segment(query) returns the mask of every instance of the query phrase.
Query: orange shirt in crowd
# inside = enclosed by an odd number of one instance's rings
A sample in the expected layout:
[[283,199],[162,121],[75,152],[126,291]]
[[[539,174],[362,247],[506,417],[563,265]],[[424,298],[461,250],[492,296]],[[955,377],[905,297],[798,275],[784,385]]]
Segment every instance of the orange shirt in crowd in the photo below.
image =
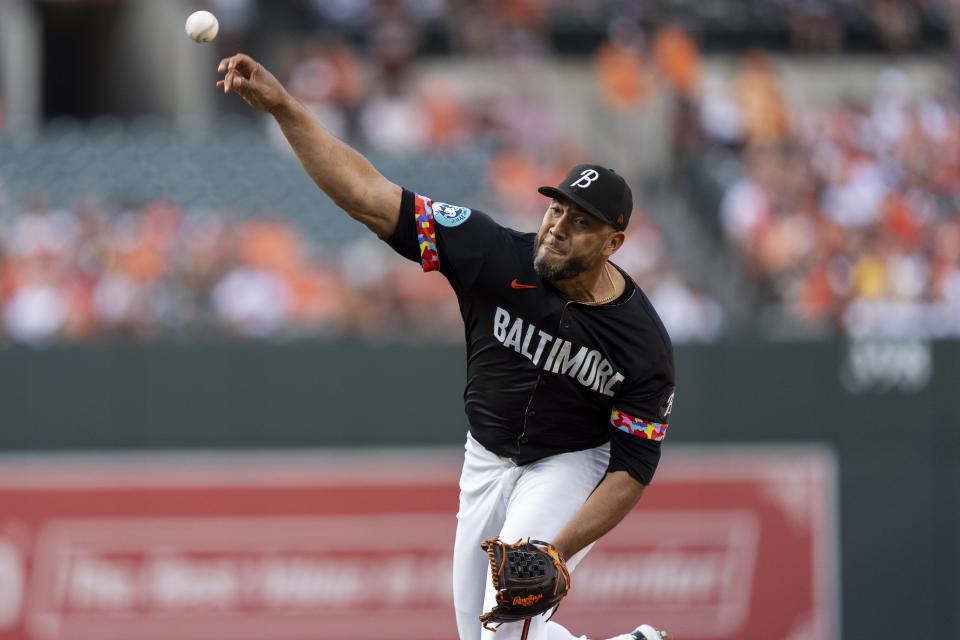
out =
[[257,220],[244,223],[240,229],[239,240],[240,255],[243,262],[252,267],[284,274],[294,273],[303,269],[304,261],[301,240],[297,232],[289,222],[274,220]]
[[627,47],[611,42],[606,42],[597,51],[594,61],[601,97],[610,108],[623,112],[634,111],[644,106],[650,97],[651,87],[644,58],[632,47]]
[[536,189],[539,185],[551,183],[540,181],[541,171],[537,165],[529,156],[518,151],[506,150],[497,154],[492,158],[487,170],[487,178],[500,202],[513,204],[518,212],[528,209],[536,203],[542,201],[542,197],[537,193]]
[[691,99],[696,96],[699,86],[701,70],[700,54],[696,43],[689,33],[677,26],[671,25],[659,30],[654,38],[653,49],[654,63],[673,92],[680,97]]
[[764,54],[754,53],[747,56],[735,82],[736,94],[741,110],[747,141],[752,144],[764,145],[778,142],[784,139],[788,133],[789,123],[787,107],[772,63]]
[[537,28],[546,24],[547,10],[545,0],[501,0],[497,9],[497,14],[506,25],[527,28]]

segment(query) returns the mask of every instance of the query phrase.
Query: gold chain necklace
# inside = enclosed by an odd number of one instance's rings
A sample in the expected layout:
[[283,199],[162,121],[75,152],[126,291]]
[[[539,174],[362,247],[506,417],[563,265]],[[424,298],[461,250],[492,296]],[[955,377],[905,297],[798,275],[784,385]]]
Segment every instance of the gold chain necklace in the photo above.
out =
[[611,295],[601,300],[591,301],[577,301],[578,303],[588,305],[601,305],[611,301],[617,296],[617,288],[613,281],[609,271],[609,267],[608,263],[604,263],[604,272],[606,275],[612,291]]

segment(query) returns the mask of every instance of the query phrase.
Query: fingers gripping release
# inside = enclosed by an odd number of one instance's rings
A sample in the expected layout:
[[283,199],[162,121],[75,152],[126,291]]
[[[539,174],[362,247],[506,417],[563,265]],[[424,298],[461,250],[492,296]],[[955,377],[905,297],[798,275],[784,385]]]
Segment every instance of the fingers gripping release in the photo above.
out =
[[217,82],[217,87],[222,89],[226,93],[236,92],[248,103],[255,108],[262,111],[271,112],[277,107],[282,105],[289,97],[281,83],[268,71],[251,57],[241,52],[233,56],[223,59],[218,66],[218,71],[224,74],[224,79]]

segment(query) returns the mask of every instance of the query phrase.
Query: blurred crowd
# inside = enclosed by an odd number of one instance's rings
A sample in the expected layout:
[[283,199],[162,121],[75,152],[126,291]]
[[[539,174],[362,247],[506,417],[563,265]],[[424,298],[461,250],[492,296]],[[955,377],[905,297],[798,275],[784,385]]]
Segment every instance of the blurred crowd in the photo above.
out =
[[946,86],[941,94],[925,95],[915,90],[908,75],[890,68],[881,74],[873,101],[846,100],[836,104],[801,107],[788,101],[775,67],[764,55],[754,54],[744,59],[730,94],[717,94],[704,99],[702,124],[707,143],[725,149],[739,165],[740,177],[725,190],[719,212],[723,233],[742,258],[748,274],[759,287],[761,306],[780,306],[787,318],[814,333],[933,337],[960,336],[960,99]]
[[[16,206],[3,206],[0,230],[0,340],[42,345],[50,342],[125,339],[224,337],[251,338],[344,337],[381,338],[395,341],[462,340],[462,327],[455,298],[441,275],[421,273],[417,266],[395,255],[385,244],[366,234],[338,248],[314,246],[288,219],[238,219],[207,210],[188,210],[170,202],[155,201],[133,210],[109,211],[94,199],[84,199],[67,208],[50,208],[41,194],[35,194]],[[686,314],[689,294],[677,277],[661,272],[662,240],[658,229],[641,213],[635,216],[628,244],[618,255],[618,262],[645,284],[665,314],[676,316],[676,338],[697,337]]]
[[[291,37],[321,33],[336,34],[364,53],[390,48],[411,48],[421,53],[481,57],[537,57],[560,51],[583,53],[597,33],[602,33],[607,21],[619,17],[637,18],[649,13],[655,5],[668,5],[672,2],[637,2],[630,0],[288,0],[282,3],[263,0],[213,0],[208,3],[221,20],[221,46],[229,50],[257,48],[261,34],[281,32]],[[558,42],[557,31],[572,33],[575,37]]]
[[258,0],[212,0],[211,5],[221,17],[222,30],[230,46],[251,44],[264,25],[279,27],[285,33],[313,33],[324,31],[340,34],[361,50],[373,50],[388,40],[403,40],[422,52],[485,57],[519,58],[561,54],[586,54],[594,49],[612,21],[633,20],[648,28],[674,21],[705,35],[712,48],[735,51],[758,46],[805,51],[839,51],[846,49],[881,51],[928,50],[933,42],[942,47],[944,33],[957,28],[958,0],[711,0],[707,2],[700,0],[291,0],[281,3]]
[[[455,299],[440,276],[424,276],[374,238],[359,234],[335,247],[317,243],[288,217],[239,219],[222,211],[197,210],[188,203],[155,201],[132,207],[88,198],[60,207],[49,206],[42,192],[7,203],[0,212],[0,336],[19,342],[229,334],[240,337],[359,336],[368,338],[461,340],[462,329]],[[529,232],[536,229],[547,203],[535,187],[558,182],[572,165],[591,157],[557,121],[556,108],[541,93],[502,89],[483,92],[461,79],[423,72],[411,30],[384,18],[368,50],[329,34],[306,38],[284,50],[289,57],[275,67],[292,93],[312,110],[328,130],[361,148],[406,158],[430,155],[482,157],[485,175],[478,176],[477,200],[457,203],[487,211],[506,225]],[[630,272],[653,300],[676,341],[715,339],[723,331],[724,315],[719,304],[680,272],[659,226],[642,210],[635,210],[628,239],[614,261]],[[648,102],[654,80],[642,54],[642,33],[621,23],[594,56],[596,97],[603,108],[628,118],[639,114]],[[679,32],[664,30],[668,37],[657,38],[658,64],[672,83],[683,86],[698,63],[697,53]],[[390,17],[392,7],[407,17],[434,8],[467,10],[467,3],[323,3],[308,5],[331,20],[350,20],[349,12],[363,8]],[[223,2],[218,10],[228,43],[231,30],[257,3]],[[527,11],[543,19],[544,2],[505,3],[497,18],[523,21]],[[641,209],[642,191],[637,174],[630,174]],[[591,3],[568,2],[566,8],[590,10]],[[689,58],[668,65],[671,50]]]
[[[313,255],[309,244],[287,219],[233,219],[212,211],[189,211],[169,202],[155,201],[135,210],[109,211],[93,199],[82,200],[69,208],[50,208],[39,193],[5,215],[0,235],[0,295],[3,338],[19,342],[40,343],[61,340],[180,338],[220,335],[251,337],[345,334],[401,334],[401,329],[444,332],[447,325],[436,320],[444,314],[437,286],[393,287],[391,274],[376,271],[377,261],[365,259],[361,277],[351,278],[351,268],[341,268],[341,260],[362,259],[360,247],[347,247],[341,255]],[[398,316],[407,310],[419,316],[406,327]],[[430,309],[421,309],[411,297],[429,298]]]
[[285,32],[328,30],[346,35],[357,46],[374,45],[379,38],[402,32],[424,50],[461,55],[532,55],[579,50],[611,21],[622,18],[640,21],[648,25],[680,20],[690,27],[735,32],[748,39],[772,29],[787,33],[787,45],[797,50],[840,50],[849,31],[858,37],[868,33],[873,46],[894,50],[924,46],[920,39],[926,23],[943,24],[957,5],[956,0],[711,0],[707,3],[700,0],[289,0],[280,4],[263,0],[211,0],[210,5],[221,18],[222,32],[241,39],[265,24],[281,26]]
[[[683,171],[698,162],[735,169],[714,209],[690,200],[721,232],[719,253],[730,254],[755,291],[727,304],[746,305],[751,322],[768,310],[805,333],[957,336],[960,327],[960,103],[949,87],[934,95],[915,93],[903,72],[885,71],[873,98],[818,105],[791,102],[774,62],[762,53],[743,53],[734,78],[719,91],[705,91],[695,22],[655,20],[695,8],[698,19],[775,10],[788,22],[793,47],[831,51],[842,47],[845,19],[854,9],[869,17],[890,50],[916,45],[922,14],[957,4],[951,1],[823,0],[747,2],[532,0],[484,0],[482,10],[467,0],[305,1],[284,3],[220,0],[212,7],[221,19],[223,52],[244,49],[262,21],[294,21],[306,34],[278,47],[271,67],[330,131],[360,148],[400,159],[433,156],[482,158],[474,200],[455,203],[485,210],[511,228],[535,231],[546,204],[535,187],[558,182],[570,167],[602,149],[617,149],[638,201],[626,244],[614,258],[649,294],[676,342],[715,340],[732,325],[717,296],[711,262],[695,252],[681,219],[665,234],[659,218],[645,208],[651,180],[685,198]],[[237,217],[234,213],[163,199],[130,206],[91,197],[52,207],[41,190],[24,197],[5,197],[0,174],[0,340],[30,343],[232,335],[249,339],[324,336],[457,341],[463,337],[456,300],[439,275],[424,276],[373,237],[360,233],[332,247],[318,242],[288,217]],[[605,35],[578,62],[587,68],[593,92],[577,107],[551,93],[433,72],[423,56],[425,38],[443,38],[443,48],[479,61],[491,56],[513,61],[554,55],[556,30],[562,22],[604,24]],[[560,115],[563,108],[589,110],[589,136],[572,130]],[[960,62],[960,10],[953,19],[956,59]],[[641,128],[651,122],[671,122],[664,133]],[[224,106],[249,115],[239,99]],[[646,153],[663,166],[642,165]],[[667,103],[669,119],[656,110]]]

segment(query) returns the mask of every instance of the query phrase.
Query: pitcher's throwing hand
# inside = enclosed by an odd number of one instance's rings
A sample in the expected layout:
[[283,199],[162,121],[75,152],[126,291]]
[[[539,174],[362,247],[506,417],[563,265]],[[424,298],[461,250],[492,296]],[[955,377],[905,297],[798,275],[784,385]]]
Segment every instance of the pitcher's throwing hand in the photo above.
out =
[[289,102],[291,98],[283,86],[271,73],[249,56],[245,54],[239,53],[233,56],[223,59],[219,64],[218,71],[225,74],[224,79],[217,82],[217,87],[223,89],[225,94],[233,92],[238,94],[249,104],[260,111],[271,112]]

